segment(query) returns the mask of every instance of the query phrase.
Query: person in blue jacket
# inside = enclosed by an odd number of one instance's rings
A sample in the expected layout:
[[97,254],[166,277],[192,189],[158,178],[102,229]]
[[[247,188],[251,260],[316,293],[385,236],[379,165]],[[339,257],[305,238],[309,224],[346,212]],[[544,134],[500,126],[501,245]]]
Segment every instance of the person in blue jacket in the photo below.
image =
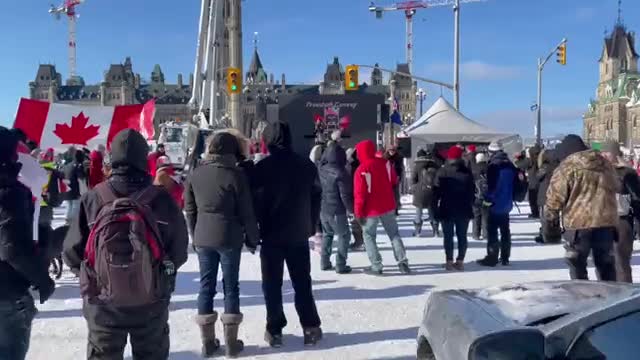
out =
[[[496,142],[492,142],[489,147],[491,158],[488,169],[487,176],[488,188],[485,198],[484,206],[489,207],[488,239],[487,248],[487,257],[477,261],[479,265],[485,266],[494,267],[500,262],[505,266],[509,265],[509,261],[511,250],[511,245],[510,222],[509,215],[513,207],[513,195],[515,179],[518,175],[517,169],[502,149],[501,143]],[[500,231],[500,240],[498,237],[498,231]]]

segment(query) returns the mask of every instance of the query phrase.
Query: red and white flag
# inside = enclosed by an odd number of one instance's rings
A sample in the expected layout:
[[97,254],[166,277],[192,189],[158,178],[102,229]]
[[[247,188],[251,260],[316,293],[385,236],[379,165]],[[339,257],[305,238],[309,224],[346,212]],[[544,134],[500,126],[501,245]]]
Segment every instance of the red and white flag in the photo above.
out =
[[120,131],[130,128],[141,132],[150,141],[154,135],[153,119],[155,108],[155,99],[144,104],[109,107],[110,106],[68,105],[38,101],[22,98],[20,102],[15,120],[14,127],[23,130],[29,139],[37,143],[41,149],[52,148],[61,151],[73,145],[92,149],[100,145],[105,145],[109,148],[112,140]]

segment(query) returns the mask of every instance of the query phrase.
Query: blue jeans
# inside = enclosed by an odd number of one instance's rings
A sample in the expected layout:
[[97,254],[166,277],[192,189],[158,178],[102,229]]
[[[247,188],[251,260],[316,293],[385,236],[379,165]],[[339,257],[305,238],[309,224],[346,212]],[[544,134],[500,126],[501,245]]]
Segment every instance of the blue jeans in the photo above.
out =
[[463,261],[466,255],[468,245],[467,234],[469,224],[469,220],[465,219],[451,219],[442,221],[442,226],[444,238],[444,246],[447,261],[453,261],[454,255],[454,233],[457,238],[458,248],[458,255],[456,260]]
[[321,214],[321,220],[323,237],[322,248],[322,256],[321,263],[323,268],[327,268],[331,267],[331,258],[334,236],[338,235],[338,242],[336,260],[336,270],[339,271],[344,269],[347,261],[350,238],[350,231],[347,214],[333,215]]
[[370,261],[372,270],[382,270],[383,266],[381,256],[376,242],[377,228],[380,221],[387,235],[391,240],[394,256],[398,264],[408,263],[405,248],[402,240],[399,234],[399,229],[394,210],[385,214],[379,216],[367,218],[363,226],[366,251]]
[[75,219],[78,215],[80,210],[80,201],[79,199],[77,200],[66,200],[67,208],[66,214],[66,218],[65,218],[68,223]]
[[225,313],[230,314],[240,314],[239,285],[239,272],[242,248],[234,249],[217,249],[198,247],[197,252],[200,269],[200,289],[197,301],[199,315],[206,315],[214,313],[214,298],[216,294],[218,267],[222,267],[223,279],[224,301]]
[[36,316],[37,310],[34,305],[33,299],[30,295],[26,295],[21,298],[13,301],[5,300],[0,301],[0,332],[0,360],[24,360],[28,351],[30,340],[32,319]]

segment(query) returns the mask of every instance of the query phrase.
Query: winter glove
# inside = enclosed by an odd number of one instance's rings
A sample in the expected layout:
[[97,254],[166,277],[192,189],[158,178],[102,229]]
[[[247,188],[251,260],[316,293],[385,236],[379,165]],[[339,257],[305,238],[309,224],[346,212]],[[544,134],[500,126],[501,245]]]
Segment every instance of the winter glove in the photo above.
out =
[[549,221],[547,220],[542,222],[542,226],[543,238],[545,243],[559,243],[562,238],[562,230],[559,221]]
[[39,300],[40,304],[44,304],[51,296],[54,293],[55,289],[55,282],[49,278],[47,276],[47,281],[43,284],[39,286],[37,290],[39,291]]

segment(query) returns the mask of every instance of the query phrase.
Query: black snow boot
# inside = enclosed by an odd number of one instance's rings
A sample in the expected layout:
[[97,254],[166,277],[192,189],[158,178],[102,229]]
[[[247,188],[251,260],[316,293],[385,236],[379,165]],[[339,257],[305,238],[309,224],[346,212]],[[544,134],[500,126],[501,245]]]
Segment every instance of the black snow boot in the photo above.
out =
[[199,327],[201,332],[202,346],[202,358],[213,358],[215,354],[218,350],[220,346],[220,343],[215,334],[215,325],[219,314],[215,312],[207,315],[198,315],[196,318],[196,322]]
[[498,259],[487,256],[484,258],[476,261],[478,265],[489,267],[497,267],[495,266],[499,263]]
[[319,327],[316,327],[312,328],[305,328],[304,331],[304,345],[307,346],[315,346],[323,337],[323,333],[321,328]]
[[423,222],[415,222],[414,220],[414,231],[413,236],[416,237],[420,237],[422,232],[422,228]]
[[223,314],[221,317],[221,321],[224,326],[224,335],[226,350],[226,358],[236,358],[244,349],[244,344],[242,340],[238,340],[238,334],[239,326],[242,322],[243,318],[243,314]]
[[283,338],[282,334],[272,334],[268,331],[265,331],[265,340],[269,345],[270,347],[275,348],[281,348],[283,345]]

